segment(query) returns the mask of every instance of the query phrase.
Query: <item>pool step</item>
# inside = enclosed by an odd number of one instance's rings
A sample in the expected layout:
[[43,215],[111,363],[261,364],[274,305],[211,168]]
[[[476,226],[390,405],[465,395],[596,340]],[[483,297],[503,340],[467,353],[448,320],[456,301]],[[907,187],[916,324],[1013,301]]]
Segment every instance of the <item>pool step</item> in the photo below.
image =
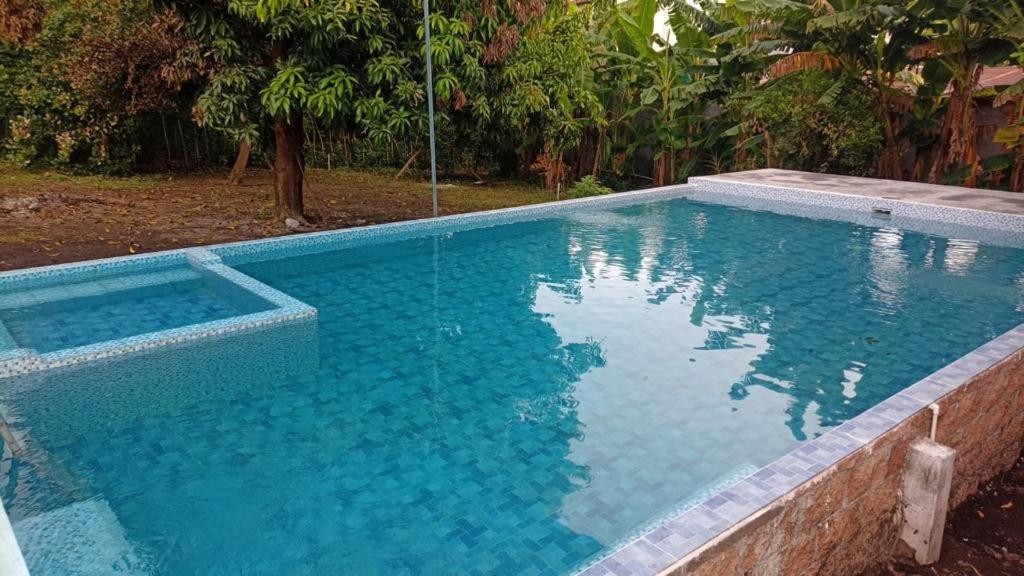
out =
[[112,294],[117,292],[173,283],[198,280],[201,276],[195,269],[178,267],[173,269],[138,273],[107,278],[93,279],[75,283],[30,288],[0,294],[0,309],[12,309],[44,304],[52,302]]
[[[59,574],[63,576],[80,576],[115,573],[126,576],[146,576],[153,573],[145,555],[127,540],[125,530],[110,505],[101,498],[76,503],[13,522],[14,532],[29,565],[35,574]],[[54,549],[63,550],[62,554],[48,554],[36,557],[36,553]]]

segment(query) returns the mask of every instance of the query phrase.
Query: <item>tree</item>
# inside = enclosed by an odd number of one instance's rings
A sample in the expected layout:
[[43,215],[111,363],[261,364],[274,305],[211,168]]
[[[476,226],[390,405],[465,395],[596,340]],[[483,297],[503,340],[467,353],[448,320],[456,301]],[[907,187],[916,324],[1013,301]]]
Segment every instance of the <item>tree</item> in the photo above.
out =
[[511,53],[501,69],[498,97],[493,107],[504,133],[518,133],[524,164],[528,163],[537,147],[543,148],[539,160],[545,172],[545,184],[550,190],[565,182],[564,152],[579,145],[584,127],[600,121],[604,113],[593,89],[587,26],[589,19],[586,13],[571,3],[566,8],[556,7],[549,9],[545,16],[527,29],[517,50]]
[[654,20],[660,4],[655,0],[640,0],[618,6],[616,17],[609,34],[612,74],[621,74],[630,80],[622,97],[627,103],[616,122],[633,124],[639,130],[626,132],[634,139],[633,145],[628,147],[629,153],[635,152],[638,146],[652,141],[655,148],[653,173],[655,184],[660,186],[673,183],[689,174],[699,160],[699,152],[705,133],[702,129],[710,94],[718,80],[713,66],[716,56],[706,27],[708,15],[681,1],[668,5],[670,29],[674,41],[655,33]]
[[930,34],[927,41],[911,48],[909,54],[920,61],[933,60],[946,69],[950,78],[945,112],[928,179],[930,183],[938,183],[942,174],[953,167],[966,166],[967,170],[964,185],[974,187],[980,170],[980,158],[976,149],[975,105],[974,95],[983,66],[1003,62],[1013,49],[1012,43],[1002,36],[998,20],[990,8],[993,4],[985,0],[955,0],[942,3],[924,3],[923,16],[928,17]]
[[0,39],[15,44],[22,44],[29,40],[38,30],[41,25],[44,11],[43,0],[1,0],[0,5]]
[[901,137],[902,124],[913,106],[914,100],[912,90],[921,83],[920,77],[910,69],[906,47],[922,41],[922,25],[915,13],[901,2],[870,0],[823,0],[789,13],[790,17],[801,25],[787,27],[781,35],[789,52],[767,67],[767,77],[774,79],[789,74],[811,70],[823,70],[835,74],[833,85],[821,95],[821,104],[828,105],[836,101],[844,87],[862,85],[873,101],[871,109],[884,129],[885,145],[875,172],[879,177],[899,179],[902,175],[901,160],[903,151]]
[[[181,33],[181,23],[174,14],[156,8],[147,0],[42,0],[34,2],[0,4],[0,20],[4,20],[4,52],[9,58],[3,67],[4,82],[0,91],[4,117],[14,129],[6,145],[9,155],[22,162],[46,161],[61,166],[86,166],[100,172],[125,172],[134,169],[140,144],[145,138],[145,121],[148,116],[175,108],[182,86],[190,80],[195,68],[186,56],[193,52]],[[18,7],[22,24],[16,26],[11,11]],[[23,23],[27,13],[32,25]]]
[[[998,130],[994,139],[1008,148],[1012,155],[1012,163],[1009,187],[1011,191],[1024,192],[1024,80],[1020,80],[1014,84],[1007,87],[996,97],[993,104],[997,107],[1013,103],[1016,109],[1009,125]],[[1017,48],[1011,57],[1024,69],[1024,5],[1017,0],[1009,0],[1002,6],[991,10],[1002,36],[1015,43]]]
[[353,110],[358,65],[386,50],[390,13],[373,0],[176,0],[172,3],[185,21],[188,34],[203,46],[208,62],[208,85],[195,104],[196,121],[224,130],[241,142],[255,143],[272,130],[275,202],[279,216],[303,220],[304,145],[306,116],[325,121]]

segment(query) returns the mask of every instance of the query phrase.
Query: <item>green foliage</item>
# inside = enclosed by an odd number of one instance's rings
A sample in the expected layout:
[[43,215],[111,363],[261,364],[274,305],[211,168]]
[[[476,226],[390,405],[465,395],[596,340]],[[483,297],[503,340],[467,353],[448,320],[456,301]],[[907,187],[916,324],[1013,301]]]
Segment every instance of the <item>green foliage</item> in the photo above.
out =
[[206,86],[196,100],[195,113],[197,121],[223,131],[240,140],[244,138],[257,145],[270,119],[306,115],[326,123],[355,109],[356,92],[359,86],[358,65],[368,60],[371,78],[378,83],[393,79],[401,62],[392,61],[390,70],[381,55],[388,42],[386,35],[391,19],[390,13],[375,1],[325,0],[296,2],[288,0],[229,0],[224,7],[218,0],[202,2],[182,1],[172,3],[185,22],[185,32],[207,51],[204,66],[207,79]]
[[826,72],[814,70],[785,76],[765,88],[733,97],[728,103],[735,112],[755,119],[761,126],[768,144],[765,151],[772,166],[800,170],[867,175],[871,173],[883,146],[883,128],[877,116],[870,113],[872,102],[863,85],[851,80],[841,82],[837,91],[835,80]]
[[153,140],[153,112],[175,112],[177,94],[187,77],[176,58],[188,48],[177,30],[178,23],[145,0],[75,0],[71,1],[41,0],[42,15],[34,34],[22,36],[17,43],[0,39],[0,111],[2,115],[5,157],[21,164],[40,164],[118,174],[135,169],[142,146]]
[[613,193],[612,189],[604,185],[590,174],[582,178],[566,191],[566,196],[572,198],[580,198],[603,195]]
[[[900,178],[908,176],[905,158],[916,156],[932,165],[917,168],[916,177],[984,178],[1024,189],[1024,130],[1021,123],[1022,84],[974,92],[971,82],[980,65],[1024,64],[1022,1],[958,0],[950,2],[882,0],[600,0],[584,3],[531,0],[432,0],[430,24],[440,168],[473,176],[488,171],[525,175],[542,170],[549,188],[594,173],[618,188],[683,181],[689,174],[770,166]],[[427,133],[424,34],[420,2],[383,0],[51,0],[37,0],[42,9],[7,33],[0,47],[0,147],[11,161],[104,172],[136,171],[148,159],[186,153],[198,157],[198,126],[218,130],[226,141],[248,140],[255,148],[254,163],[266,157],[278,118],[305,126],[305,152],[315,164],[396,168],[415,157],[414,167],[425,167]],[[972,149],[974,102],[980,95],[1015,108],[1009,125],[996,133],[1011,155],[982,163]],[[205,157],[229,160],[231,150],[215,144]],[[656,29],[656,17],[667,10],[667,29]],[[1009,170],[1020,177],[999,180]]]
[[556,155],[579,144],[584,126],[601,118],[602,108],[590,86],[590,46],[587,31],[587,14],[572,7],[564,13],[554,12],[530,30],[517,49],[505,64],[502,71],[502,89],[494,107],[508,132],[525,131],[528,136],[549,144],[550,152]]

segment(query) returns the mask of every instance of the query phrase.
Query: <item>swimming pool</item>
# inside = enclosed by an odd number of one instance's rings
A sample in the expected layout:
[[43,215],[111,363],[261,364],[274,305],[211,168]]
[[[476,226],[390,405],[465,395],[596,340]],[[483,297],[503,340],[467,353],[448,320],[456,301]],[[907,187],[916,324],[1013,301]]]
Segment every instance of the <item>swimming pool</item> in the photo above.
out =
[[[22,445],[5,463],[3,502],[33,573],[224,574],[569,574],[655,525],[851,418],[1024,321],[1024,250],[1012,242],[953,239],[903,230],[883,220],[855,223],[729,206],[681,189],[671,198],[638,195],[617,205],[589,203],[522,221],[386,235],[338,244],[279,241],[214,248],[230,271],[202,284],[203,262],[179,263],[160,271],[187,277],[189,291],[144,288],[121,272],[103,281],[123,291],[61,297],[60,305],[28,303],[47,287],[17,285],[2,294],[10,349],[37,348],[44,361],[68,349],[233,318],[260,317],[303,304],[317,312],[279,322],[16,375],[0,380],[0,402]],[[244,276],[248,290],[219,283]]]

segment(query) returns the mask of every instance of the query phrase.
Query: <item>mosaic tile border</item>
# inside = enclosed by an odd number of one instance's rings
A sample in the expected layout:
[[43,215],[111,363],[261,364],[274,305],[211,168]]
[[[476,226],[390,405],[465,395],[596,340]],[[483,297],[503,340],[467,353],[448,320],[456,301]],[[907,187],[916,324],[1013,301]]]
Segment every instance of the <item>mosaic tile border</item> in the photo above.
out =
[[[31,349],[16,349],[0,353],[0,380],[21,374],[87,362],[213,336],[306,318],[315,319],[317,312],[314,308],[224,265],[218,256],[203,248],[192,248],[141,259],[116,259],[108,264],[116,271],[144,271],[153,266],[188,263],[197,274],[216,276],[272,304],[274,308],[270,310],[114,340],[41,354]],[[28,288],[47,285],[66,278],[72,280],[92,279],[110,273],[99,263],[88,263],[84,265],[72,265],[29,270],[23,275],[7,273],[4,277],[9,287]],[[121,289],[135,285],[129,281],[129,286],[113,286]]]
[[695,189],[692,185],[683,184],[657,188],[618,193],[602,196],[550,202],[484,211],[352,228],[238,242],[208,247],[210,251],[221,257],[226,264],[232,265],[276,258],[283,255],[292,256],[419,237],[438,232],[448,233],[555,216],[585,208],[602,209],[683,197]]
[[[903,218],[911,222],[925,221],[978,230],[997,230],[1016,235],[1024,234],[1024,215],[988,211],[924,203],[894,198],[862,196],[843,193],[743,182],[710,176],[690,178],[689,182],[694,185],[703,193],[711,193],[709,197],[719,194],[757,199],[815,208],[872,214],[879,209],[889,212],[893,218]],[[828,213],[822,210],[820,217],[829,218]]]
[[1024,248],[1024,218],[1019,230],[1007,230],[995,228],[987,228],[946,221],[907,216],[900,213],[885,215],[859,210],[823,207],[819,205],[787,202],[758,196],[748,196],[733,192],[713,192],[699,189],[687,194],[687,198],[696,201],[736,207],[752,210],[759,210],[807,218],[837,220],[873,228],[891,228],[947,238],[955,238],[976,241],[991,245],[1018,248]]
[[179,249],[168,251],[124,256],[63,264],[0,272],[0,289],[22,289],[45,286],[58,278],[64,281],[77,282],[92,280],[115,274],[144,270],[155,267],[187,263],[189,251],[198,249]]

